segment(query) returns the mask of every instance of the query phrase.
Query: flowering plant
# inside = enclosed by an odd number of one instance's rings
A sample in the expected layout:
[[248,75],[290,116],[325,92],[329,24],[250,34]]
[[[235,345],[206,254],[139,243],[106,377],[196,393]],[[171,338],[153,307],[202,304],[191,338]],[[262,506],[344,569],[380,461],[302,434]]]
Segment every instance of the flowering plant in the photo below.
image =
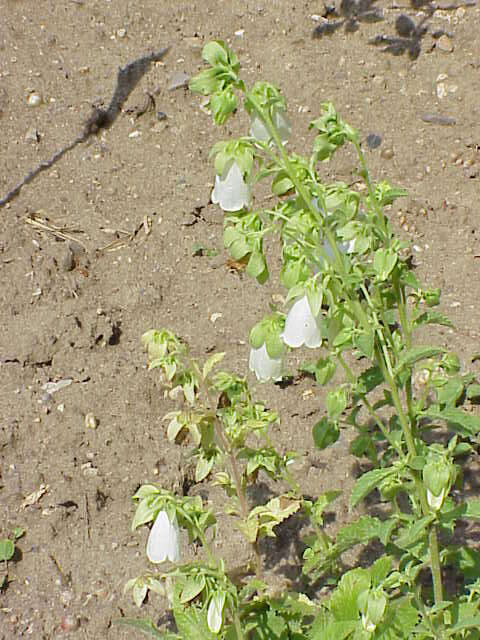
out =
[[[467,499],[451,490],[461,488],[461,465],[479,442],[480,417],[460,404],[480,398],[480,387],[473,375],[462,372],[458,358],[441,346],[416,344],[418,327],[452,324],[436,309],[441,293],[419,283],[406,244],[395,236],[386,212],[405,191],[386,182],[372,183],[356,130],[342,120],[331,103],[322,103],[320,117],[309,125],[315,135],[310,157],[288,151],[291,128],[280,89],[261,81],[248,90],[239,75],[240,62],[223,41],[206,44],[203,56],[210,67],[191,80],[190,89],[210,97],[208,104],[215,123],[222,124],[237,110],[239,91],[250,119],[250,136],[215,144],[215,185],[211,199],[225,211],[224,242],[234,258],[248,261],[247,273],[261,284],[270,277],[262,242],[267,234],[278,235],[282,257],[281,284],[287,288],[287,310],[276,309],[257,323],[250,332],[250,367],[261,381],[282,378],[289,348],[322,349],[321,355],[301,368],[321,386],[326,386],[323,415],[312,427],[313,442],[321,450],[338,440],[342,428],[357,430],[350,453],[368,462],[370,468],[357,479],[350,498],[351,510],[369,495],[383,502],[379,514],[356,517],[331,539],[324,531],[323,512],[339,492],[327,492],[313,501],[301,496],[287,469],[294,453],[277,453],[268,437],[268,428],[278,417],[251,399],[246,380],[224,372],[211,373],[224,354],[213,354],[202,367],[189,357],[185,344],[166,330],[149,332],[142,338],[149,352],[150,368],[160,368],[165,383],[183,391],[186,408],[168,415],[167,435],[172,442],[187,431],[194,444],[195,480],[205,480],[216,470],[215,481],[233,501],[227,508],[252,549],[256,576],[242,586],[212,553],[207,528],[215,535],[215,517],[199,498],[179,497],[153,485],[140,487],[134,527],[160,517],[151,530],[148,552],[152,559],[177,561],[178,527],[187,529],[190,541],[198,540],[207,553],[207,562],[176,566],[158,579],[145,576],[129,583],[140,602],[149,588],[168,595],[179,634],[151,631],[161,638],[298,638],[321,639],[480,638],[480,552],[460,543],[456,526],[460,519],[480,520],[480,499]],[[275,535],[275,527],[300,509],[310,519],[314,532],[305,539],[302,572],[312,581],[329,578],[332,591],[321,603],[303,593],[270,594],[257,545],[260,537]],[[356,190],[341,182],[323,184],[320,168],[347,142],[355,148],[364,189]],[[250,509],[245,490],[260,474],[286,482],[290,490]],[[348,550],[376,540],[383,550],[369,566],[342,571],[342,555]],[[268,178],[276,201],[270,208],[254,207],[253,185]],[[445,585],[445,568],[456,572],[457,580]],[[329,384],[344,374],[340,384]]]

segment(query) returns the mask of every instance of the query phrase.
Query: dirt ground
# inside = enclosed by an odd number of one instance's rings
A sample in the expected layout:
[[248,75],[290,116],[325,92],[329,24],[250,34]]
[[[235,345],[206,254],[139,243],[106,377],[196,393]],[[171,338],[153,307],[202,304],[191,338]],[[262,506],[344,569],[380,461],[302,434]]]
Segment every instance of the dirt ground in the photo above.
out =
[[[168,45],[171,51],[144,74],[112,126],[78,144],[29,183],[0,212],[0,374],[0,538],[10,535],[15,526],[25,527],[0,598],[0,639],[70,637],[95,639],[136,637],[134,632],[111,624],[121,616],[147,615],[158,621],[164,602],[153,596],[139,613],[129,594],[123,595],[124,582],[150,569],[144,552],[148,528],[131,533],[132,495],[142,482],[176,483],[181,472],[181,448],[167,444],[162,416],[173,407],[157,386],[155,372],[147,372],[139,336],[149,328],[169,327],[187,340],[199,357],[214,349],[228,352],[227,367],[243,375],[248,363],[248,330],[267,310],[272,297],[284,292],[274,278],[262,288],[227,265],[222,243],[222,212],[209,202],[214,172],[207,155],[215,140],[247,133],[247,118],[241,113],[223,128],[214,128],[201,107],[201,98],[176,85],[202,68],[201,47],[212,38],[225,39],[238,54],[247,84],[262,78],[282,87],[295,126],[290,148],[303,152],[312,145],[307,123],[318,116],[320,103],[330,99],[348,122],[360,130],[373,178],[386,178],[407,188],[410,195],[390,212],[400,233],[412,241],[419,276],[443,290],[442,306],[458,327],[439,334],[440,342],[457,351],[466,362],[479,350],[478,300],[480,296],[478,231],[480,168],[480,55],[478,46],[479,6],[443,2],[414,7],[378,1],[384,19],[373,23],[364,12],[345,20],[327,12],[323,3],[280,0],[179,2],[172,0],[0,0],[0,199],[28,173],[78,136],[94,105],[109,106],[119,67]],[[258,397],[280,412],[283,421],[275,433],[280,449],[296,449],[302,456],[296,473],[303,490],[312,496],[332,487],[346,490],[331,527],[348,517],[346,506],[356,464],[348,452],[348,434],[323,454],[312,449],[311,428],[323,411],[320,393],[307,378],[285,388],[252,382]],[[271,570],[284,575],[296,561],[295,530],[272,549]],[[325,169],[325,180],[353,181],[355,164],[352,153],[341,151]],[[227,531],[220,538],[221,551],[227,559],[239,557],[238,539]],[[313,38],[312,33],[329,15],[331,35]],[[381,35],[392,38],[388,52],[370,42]],[[398,35],[394,22],[403,12],[419,27],[400,21]],[[86,427],[85,415],[94,414],[98,428]],[[278,257],[272,253],[273,273],[278,272]]]

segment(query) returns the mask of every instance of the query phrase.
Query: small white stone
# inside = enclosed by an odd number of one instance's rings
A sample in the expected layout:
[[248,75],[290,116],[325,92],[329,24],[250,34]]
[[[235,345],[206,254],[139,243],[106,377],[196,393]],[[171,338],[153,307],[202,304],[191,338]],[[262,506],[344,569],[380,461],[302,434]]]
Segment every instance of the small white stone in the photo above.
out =
[[87,413],[85,417],[85,427],[91,429],[96,429],[98,425],[98,421],[96,417],[95,417],[93,413]]
[[27,98],[27,102],[28,106],[32,107],[36,107],[40,105],[42,103],[42,99],[39,93],[35,92],[33,92],[29,94]]
[[437,84],[436,91],[437,97],[440,99],[444,98],[447,94],[447,90],[444,82],[441,82]]
[[213,323],[215,323],[218,319],[222,317],[222,315],[224,314],[215,312],[216,313],[212,313],[212,314],[210,317],[210,321]]
[[243,37],[245,32],[245,29],[241,29],[234,32],[236,37]]
[[129,138],[138,138],[141,134],[141,132],[137,130],[135,130],[129,134]]
[[124,28],[121,28],[117,30],[116,34],[118,38],[123,38],[126,36],[127,32],[128,31]]

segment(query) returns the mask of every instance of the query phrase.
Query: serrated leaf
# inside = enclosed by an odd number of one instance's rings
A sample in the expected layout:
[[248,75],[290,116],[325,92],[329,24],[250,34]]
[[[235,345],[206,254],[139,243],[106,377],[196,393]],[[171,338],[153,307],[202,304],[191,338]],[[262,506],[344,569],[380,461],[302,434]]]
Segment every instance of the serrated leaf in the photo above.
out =
[[470,436],[476,436],[480,431],[480,416],[467,413],[461,409],[457,408],[447,407],[443,409],[434,406],[423,411],[421,415],[430,418],[437,420],[439,419],[445,421],[451,426],[455,428],[465,435]]
[[403,354],[394,370],[397,375],[404,367],[409,367],[419,361],[435,357],[436,356],[441,355],[447,351],[443,348],[426,346],[417,346],[410,349]]
[[350,500],[350,508],[354,508],[356,504],[376,488],[377,488],[381,481],[388,477],[397,473],[397,470],[393,468],[389,468],[385,469],[377,469],[364,473],[356,482],[353,488]]
[[395,541],[395,544],[402,548],[407,548],[420,540],[424,535],[429,527],[435,519],[435,515],[430,514],[414,522],[412,526],[407,527],[405,532],[398,537]]
[[225,355],[225,352],[221,352],[219,353],[215,353],[210,356],[204,364],[202,372],[203,380],[207,377],[213,368],[220,362],[221,362]]
[[369,540],[377,538],[385,545],[389,542],[392,533],[397,524],[392,520],[388,520],[382,521],[377,518],[367,516],[363,516],[356,521],[341,528],[337,535],[337,545],[342,552],[359,543],[367,543]]
[[450,327],[454,326],[450,319],[446,316],[439,312],[430,310],[426,311],[417,317],[414,321],[414,326],[416,327],[427,324],[433,324]]
[[370,587],[370,579],[367,572],[361,569],[353,569],[342,576],[339,584],[330,598],[329,603],[329,607],[336,620],[340,620],[344,621],[351,620],[358,620],[359,613],[358,600],[359,595]]
[[211,632],[208,627],[206,617],[202,612],[192,606],[185,608],[178,606],[174,607],[173,612],[177,626],[182,638],[190,640],[218,640],[218,635]]

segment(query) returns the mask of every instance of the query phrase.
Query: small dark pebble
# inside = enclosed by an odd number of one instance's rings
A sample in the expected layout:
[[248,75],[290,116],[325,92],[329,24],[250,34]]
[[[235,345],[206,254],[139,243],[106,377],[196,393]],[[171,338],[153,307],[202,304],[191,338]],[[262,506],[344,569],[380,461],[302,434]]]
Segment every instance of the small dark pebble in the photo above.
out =
[[374,149],[378,148],[381,144],[382,140],[381,136],[380,136],[376,134],[372,133],[367,136],[366,141],[369,148],[373,150]]
[[161,121],[166,120],[167,116],[168,115],[164,112],[162,111],[158,111],[157,110],[156,115],[157,120]]
[[437,114],[423,114],[421,117],[424,122],[432,124],[436,124],[445,126],[454,125],[456,124],[456,119],[452,117],[444,116]]

